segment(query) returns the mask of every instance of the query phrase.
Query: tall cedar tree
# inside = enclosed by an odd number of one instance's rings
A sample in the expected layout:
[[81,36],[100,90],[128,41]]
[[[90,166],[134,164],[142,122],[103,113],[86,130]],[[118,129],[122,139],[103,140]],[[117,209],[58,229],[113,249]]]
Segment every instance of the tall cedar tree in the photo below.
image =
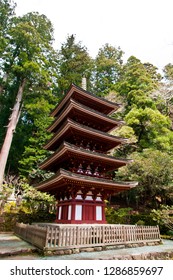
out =
[[[37,88],[37,93],[41,94],[41,88],[49,88],[51,83],[53,83],[55,69],[52,60],[54,53],[52,46],[53,36],[53,29],[51,23],[44,15],[40,15],[37,13],[30,13],[22,17],[10,17],[10,25],[7,19],[8,26],[6,28],[6,32],[5,37],[8,42],[6,42],[2,50],[1,69],[1,82],[3,79],[3,84],[1,103],[2,108],[1,113],[8,112],[8,120],[6,119],[4,123],[7,127],[1,149],[0,158],[0,188],[2,188],[3,178],[13,137],[15,131],[23,109],[25,105],[25,100],[31,96],[31,87],[34,93]],[[26,120],[28,114],[24,114],[22,117]],[[5,106],[10,104],[11,104],[11,108]],[[6,19],[8,17],[8,13],[6,13]],[[50,91],[47,97],[49,99]],[[5,0],[4,6],[7,2]],[[8,0],[10,8],[10,2]],[[4,77],[6,78],[4,82]]]
[[120,47],[116,48],[108,44],[106,44],[106,45],[99,49],[98,55],[96,57],[95,62],[94,75],[93,80],[94,86],[94,90],[99,96],[103,96],[107,95],[120,78],[122,73],[122,65],[123,61],[122,58],[123,52],[120,48]]
[[66,92],[69,87],[71,83],[73,83],[79,86],[81,86],[82,77],[85,77],[87,80],[87,89],[90,90],[91,88],[90,80],[92,72],[93,66],[93,61],[89,55],[86,47],[81,45],[81,42],[76,43],[76,40],[75,35],[70,35],[72,36],[68,36],[66,42],[62,44],[61,48],[59,52],[59,70],[58,85],[58,89],[59,93],[61,93]]

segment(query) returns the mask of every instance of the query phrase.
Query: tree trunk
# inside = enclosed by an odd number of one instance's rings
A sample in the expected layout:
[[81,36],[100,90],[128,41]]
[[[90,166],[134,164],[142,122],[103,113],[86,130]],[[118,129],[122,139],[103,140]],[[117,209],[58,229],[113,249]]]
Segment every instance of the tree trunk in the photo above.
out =
[[8,74],[4,74],[3,80],[2,81],[2,85],[0,85],[0,94],[2,94],[4,87],[3,83],[4,84],[5,84],[7,80],[8,76]]
[[24,88],[26,83],[26,79],[23,79],[19,87],[16,99],[16,101],[13,108],[12,113],[9,119],[9,123],[7,127],[7,130],[3,145],[2,146],[0,154],[0,192],[2,192],[3,176],[4,178],[5,169],[9,153],[14,133],[20,116],[21,110],[21,105],[23,94]]

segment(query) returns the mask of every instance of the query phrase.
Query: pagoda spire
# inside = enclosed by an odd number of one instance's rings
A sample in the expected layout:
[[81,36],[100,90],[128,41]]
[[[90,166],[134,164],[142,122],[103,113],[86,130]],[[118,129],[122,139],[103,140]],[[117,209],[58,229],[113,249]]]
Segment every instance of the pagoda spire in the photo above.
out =
[[86,77],[82,77],[82,83],[81,87],[85,90],[87,90],[87,82]]

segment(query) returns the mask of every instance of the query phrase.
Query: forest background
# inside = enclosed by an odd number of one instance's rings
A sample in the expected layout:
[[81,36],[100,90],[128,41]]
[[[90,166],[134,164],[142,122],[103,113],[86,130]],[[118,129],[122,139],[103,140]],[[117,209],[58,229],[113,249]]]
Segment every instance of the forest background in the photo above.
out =
[[133,180],[138,181],[138,187],[112,198],[110,202],[112,206],[107,214],[109,220],[114,221],[115,213],[114,209],[121,207],[149,215],[153,209],[159,210],[165,207],[172,207],[173,201],[173,64],[169,63],[164,68],[161,75],[157,68],[149,62],[143,63],[136,57],[130,56],[125,63],[123,59],[123,50],[119,47],[113,46],[108,43],[100,48],[95,58],[91,58],[86,47],[81,42],[77,42],[74,34],[68,36],[65,41],[57,51],[53,45],[53,25],[46,16],[36,13],[29,13],[20,17],[15,17],[15,2],[8,0],[0,0],[0,145],[1,149],[0,158],[0,177],[1,211],[5,207],[7,199],[13,190],[18,202],[22,196],[31,208],[33,202],[33,209],[40,207],[40,201],[53,204],[53,200],[49,195],[37,193],[31,186],[41,180],[48,178],[51,174],[39,170],[39,164],[48,156],[48,152],[43,149],[43,144],[52,136],[45,130],[51,122],[50,112],[63,97],[72,82],[81,87],[82,76],[87,78],[87,90],[99,96],[122,104],[120,110],[115,113],[113,117],[125,121],[125,125],[112,132],[115,135],[127,138],[128,142],[124,145],[111,152],[114,156],[133,159],[132,163],[114,173],[115,180]]

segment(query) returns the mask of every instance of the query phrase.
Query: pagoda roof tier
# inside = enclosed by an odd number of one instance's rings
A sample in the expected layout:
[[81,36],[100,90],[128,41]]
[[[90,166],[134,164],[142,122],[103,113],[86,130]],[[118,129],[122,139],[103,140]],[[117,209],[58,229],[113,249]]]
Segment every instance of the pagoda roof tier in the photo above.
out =
[[106,100],[91,93],[73,84],[72,84],[69,89],[67,93],[61,101],[55,108],[52,112],[51,115],[52,117],[56,117],[63,109],[63,108],[70,98],[72,98],[80,103],[89,107],[93,109],[103,113],[107,115],[108,114],[112,113],[120,107],[120,104],[114,103],[110,101]]
[[100,189],[100,191],[107,190],[112,190],[114,194],[123,191],[128,190],[132,188],[137,186],[137,182],[119,182],[113,181],[106,179],[102,179],[89,176],[85,176],[83,175],[70,172],[63,169],[59,169],[57,173],[52,177],[51,178],[40,183],[36,186],[36,190],[48,192],[56,195],[58,191],[59,192],[63,190],[71,188],[77,190],[77,191],[82,189],[83,187],[87,190],[94,190],[94,188]]
[[100,167],[104,165],[105,171],[106,172],[116,170],[121,167],[126,165],[127,163],[132,162],[132,160],[124,159],[118,159],[114,157],[99,153],[87,150],[68,143],[67,142],[63,142],[59,149],[42,163],[38,166],[42,169],[48,170],[56,172],[60,167],[65,166],[69,164],[69,162],[75,163],[79,163],[84,162],[86,166],[89,165],[93,168],[96,168],[100,166]]
[[93,128],[106,132],[108,132],[121,125],[124,124],[124,121],[118,121],[108,116],[86,106],[79,103],[71,98],[70,98],[67,103],[66,105],[60,114],[58,114],[55,120],[49,127],[47,130],[50,132],[55,132],[67,118],[70,118],[75,120],[78,122]]
[[121,138],[116,136],[110,135],[106,133],[89,127],[84,125],[79,124],[71,119],[67,119],[66,121],[53,136],[44,147],[45,149],[50,150],[56,150],[61,144],[64,141],[68,142],[72,144],[76,144],[77,139],[84,142],[92,143],[96,144],[102,148],[99,149],[95,149],[98,150],[102,150],[102,152],[106,152],[114,148],[120,144],[125,143],[126,143],[126,139]]

